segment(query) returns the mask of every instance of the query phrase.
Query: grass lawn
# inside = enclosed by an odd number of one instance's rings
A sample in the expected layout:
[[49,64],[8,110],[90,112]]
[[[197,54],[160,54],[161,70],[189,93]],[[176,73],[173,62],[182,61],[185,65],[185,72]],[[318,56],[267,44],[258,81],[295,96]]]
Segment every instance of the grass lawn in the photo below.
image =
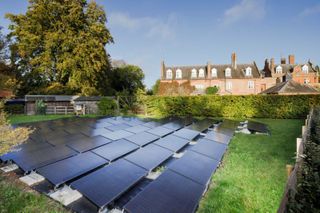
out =
[[296,142],[296,138],[301,135],[301,127],[303,124],[303,120],[283,120],[259,119],[258,121],[268,124],[271,131],[272,136],[238,134],[234,137],[224,158],[222,164],[213,177],[211,187],[202,200],[198,212],[202,213],[207,212],[219,212],[223,213],[228,212],[276,212],[283,194],[287,178],[285,165],[294,163],[294,157]]
[[[33,122],[42,121],[53,120],[62,118],[66,118],[75,117],[75,115],[27,115],[21,114],[23,115],[10,115],[9,118],[11,124],[15,124]],[[79,116],[82,117],[96,117],[99,115],[82,115],[84,116]]]

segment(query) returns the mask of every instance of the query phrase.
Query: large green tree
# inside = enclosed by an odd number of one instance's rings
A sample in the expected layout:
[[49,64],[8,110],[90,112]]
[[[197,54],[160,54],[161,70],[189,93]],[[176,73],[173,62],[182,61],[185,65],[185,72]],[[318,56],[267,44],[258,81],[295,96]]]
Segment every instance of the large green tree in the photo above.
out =
[[26,13],[17,15],[11,14],[5,15],[12,23],[9,28],[11,31],[10,36],[15,41],[12,46],[14,57],[22,78],[22,93],[29,93],[33,91],[38,91],[53,84],[71,88],[72,90],[86,95],[101,94],[104,88],[103,87],[107,80],[107,73],[110,69],[109,56],[105,49],[105,45],[113,41],[112,37],[106,26],[107,19],[103,8],[94,1],[87,2],[86,0],[29,0],[29,6]]

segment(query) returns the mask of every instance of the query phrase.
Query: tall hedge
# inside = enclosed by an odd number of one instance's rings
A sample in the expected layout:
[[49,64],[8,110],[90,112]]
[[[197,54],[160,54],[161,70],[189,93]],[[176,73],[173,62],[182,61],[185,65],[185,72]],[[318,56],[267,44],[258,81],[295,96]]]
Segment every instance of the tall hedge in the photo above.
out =
[[238,96],[217,96],[219,95],[210,96],[204,95],[206,96],[172,96],[168,97],[160,96],[148,96],[146,100],[146,112],[150,115],[173,116],[195,116],[218,117],[254,118],[304,118],[307,114],[312,106],[320,105],[320,95],[291,95],[287,96],[279,95],[260,95]]

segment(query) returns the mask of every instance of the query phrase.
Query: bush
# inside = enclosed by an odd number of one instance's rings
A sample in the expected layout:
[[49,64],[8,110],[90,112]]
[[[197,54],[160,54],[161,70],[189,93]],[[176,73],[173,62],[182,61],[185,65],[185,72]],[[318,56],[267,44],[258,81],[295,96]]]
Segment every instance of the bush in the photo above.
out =
[[117,104],[115,100],[110,98],[102,98],[98,104],[99,113],[102,115],[115,115],[117,111]]
[[5,105],[4,110],[5,108],[6,113],[13,114],[24,114],[24,105],[22,104],[7,104],[9,105]]
[[215,87],[207,87],[206,90],[206,94],[208,95],[212,95],[217,94],[217,93],[219,89],[217,86],[213,86]]
[[46,105],[43,100],[36,100],[35,104],[36,114],[39,115],[44,115],[46,112]]
[[292,95],[288,96],[276,95],[250,95],[246,96],[147,96],[145,105],[146,107],[146,114],[158,116],[195,116],[218,117],[254,118],[277,118],[281,119],[286,118],[304,118],[307,114],[312,106],[320,105],[320,95]]

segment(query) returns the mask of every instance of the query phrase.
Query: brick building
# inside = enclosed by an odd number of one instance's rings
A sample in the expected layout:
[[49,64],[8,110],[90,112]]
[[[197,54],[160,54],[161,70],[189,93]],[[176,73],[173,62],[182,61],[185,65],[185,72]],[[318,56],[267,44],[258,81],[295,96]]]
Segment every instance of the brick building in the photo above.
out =
[[189,81],[191,85],[195,87],[193,94],[204,94],[206,88],[215,86],[219,88],[219,94],[224,95],[241,95],[258,94],[267,89],[281,82],[291,80],[291,79],[300,83],[310,84],[318,82],[318,74],[310,62],[300,65],[295,63],[293,54],[289,56],[289,64],[287,64],[285,59],[281,59],[281,63],[276,65],[273,59],[265,61],[265,67],[261,71],[255,62],[242,64],[237,64],[237,57],[235,53],[232,53],[230,64],[214,64],[209,62],[205,65],[191,66],[166,66],[164,62],[161,63],[161,82],[169,83],[175,81],[180,84]]

